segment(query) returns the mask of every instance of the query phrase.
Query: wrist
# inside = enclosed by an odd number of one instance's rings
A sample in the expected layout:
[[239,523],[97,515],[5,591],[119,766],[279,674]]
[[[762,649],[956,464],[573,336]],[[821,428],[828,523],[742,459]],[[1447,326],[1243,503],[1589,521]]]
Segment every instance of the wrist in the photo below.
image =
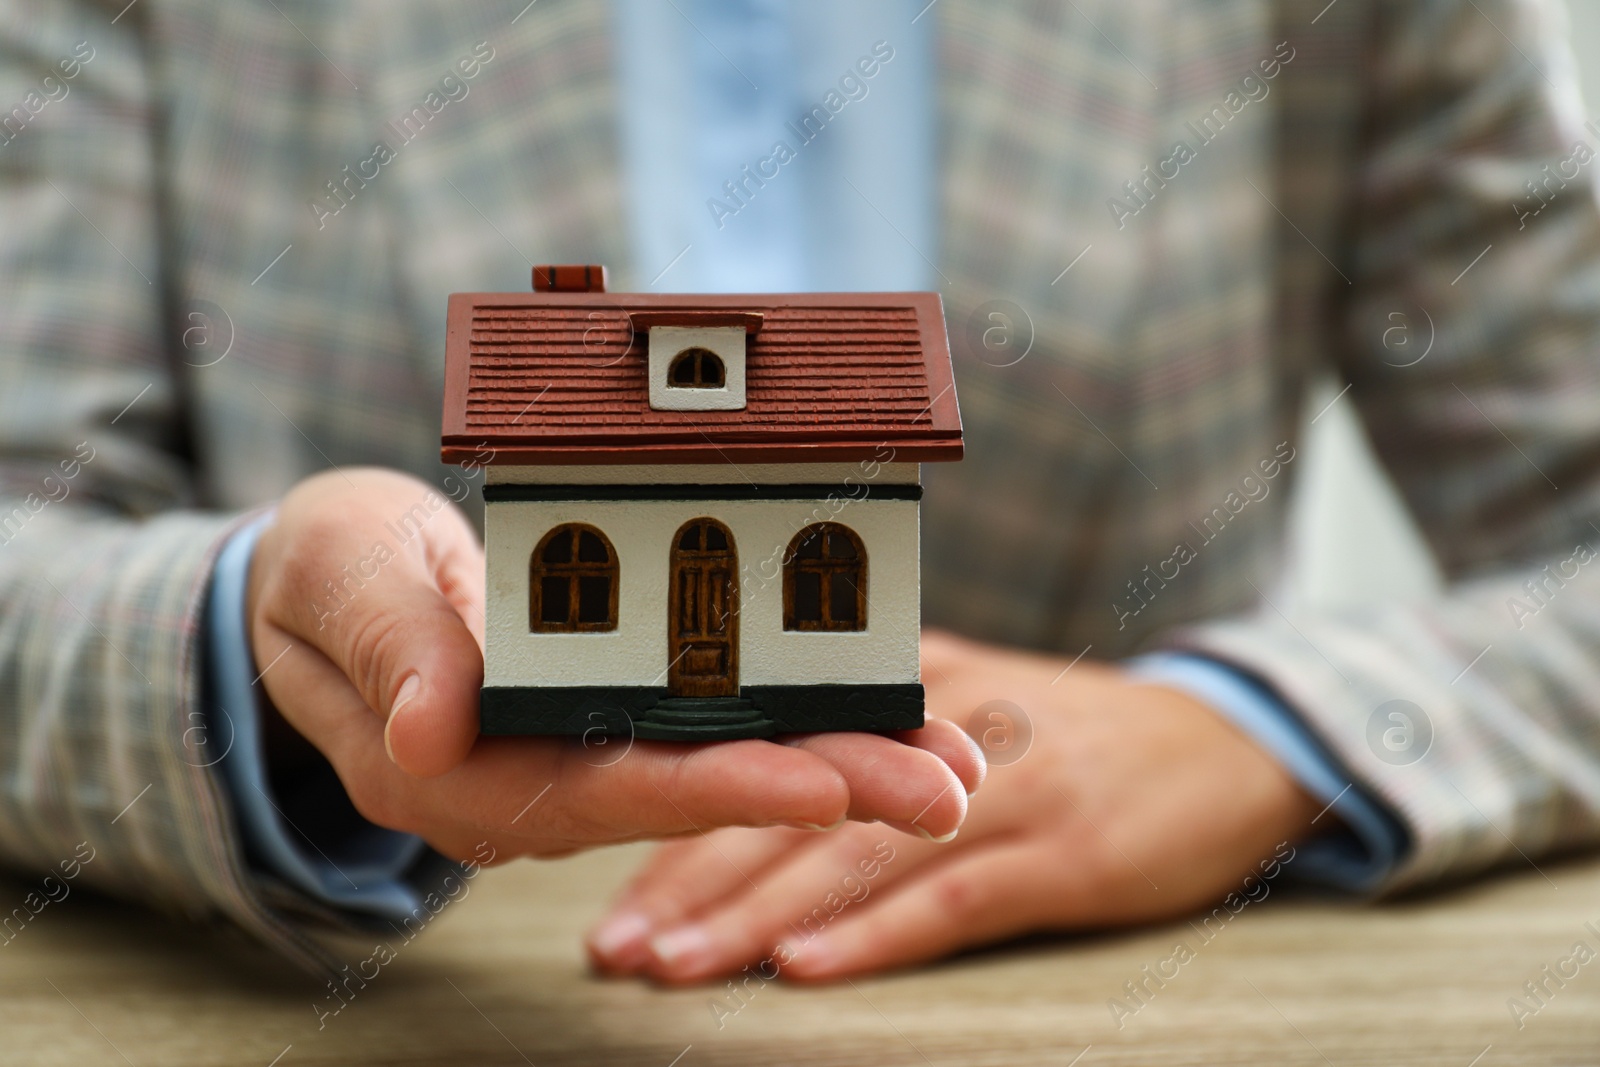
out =
[[1266,746],[1208,700],[1183,687],[1143,678],[1137,672],[1127,671],[1129,688],[1145,693],[1150,700],[1170,709],[1168,713],[1186,724],[1179,732],[1206,754],[1206,763],[1229,780],[1234,800],[1273,841],[1300,841],[1338,825],[1331,815],[1318,819],[1325,807]]

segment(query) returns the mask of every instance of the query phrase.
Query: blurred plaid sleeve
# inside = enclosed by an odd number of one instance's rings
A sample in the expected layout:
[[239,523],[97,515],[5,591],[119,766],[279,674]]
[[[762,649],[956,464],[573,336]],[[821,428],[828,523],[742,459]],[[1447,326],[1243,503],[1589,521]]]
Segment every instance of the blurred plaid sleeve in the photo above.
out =
[[[1600,223],[1593,162],[1576,161],[1599,136],[1584,120],[1555,4],[1420,2],[1373,5],[1363,157],[1349,214],[1355,225],[1340,255],[1350,284],[1332,283],[1344,330],[1335,343],[1339,367],[1380,459],[1394,477],[1450,583],[1445,595],[1417,603],[1384,602],[1354,613],[1288,619],[1275,612],[1189,629],[1179,641],[1250,671],[1293,704],[1357,776],[1400,813],[1413,832],[1414,849],[1384,887],[1387,891],[1600,841],[1600,417]],[[1413,334],[1403,347],[1389,325],[1402,325]]]
[[[327,959],[279,910],[297,906],[292,896],[248,883],[213,762],[218,748],[200,732],[200,611],[216,551],[238,521],[233,515],[198,511],[186,435],[187,414],[170,365],[174,345],[162,310],[161,207],[156,197],[152,87],[130,17],[112,24],[118,5],[0,3],[0,99],[40,109],[0,147],[0,213],[6,221],[0,248],[0,369],[0,860],[20,869],[53,869],[86,841],[94,853],[81,875],[99,888],[199,920],[228,916],[310,966]],[[77,74],[67,79],[58,63],[77,58]]]

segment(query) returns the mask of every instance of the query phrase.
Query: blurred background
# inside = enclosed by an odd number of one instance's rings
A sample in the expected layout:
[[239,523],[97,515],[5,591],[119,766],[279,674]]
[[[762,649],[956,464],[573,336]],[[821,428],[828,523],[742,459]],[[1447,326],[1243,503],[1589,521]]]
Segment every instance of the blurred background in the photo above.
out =
[[[1329,609],[1358,604],[1378,596],[1422,596],[1437,588],[1441,582],[1428,550],[1386,475],[1377,465],[1348,397],[1334,401],[1345,383],[1328,380],[1312,392],[1305,417],[1308,423],[1303,473],[1292,513],[1292,564],[1283,590],[1285,610]],[[1567,0],[1570,47],[1582,87],[1581,117],[1600,126],[1600,4],[1600,0]],[[1585,129],[1582,138],[1593,146],[1599,138]]]

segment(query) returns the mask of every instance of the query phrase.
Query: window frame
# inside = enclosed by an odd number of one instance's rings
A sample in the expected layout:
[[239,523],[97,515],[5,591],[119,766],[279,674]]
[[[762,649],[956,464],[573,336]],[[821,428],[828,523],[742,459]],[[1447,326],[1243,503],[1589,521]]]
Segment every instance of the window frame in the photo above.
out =
[[[558,524],[543,535],[534,548],[529,564],[528,619],[531,633],[588,633],[613,632],[618,628],[619,614],[620,561],[613,545],[604,532],[591,524],[573,522]],[[580,622],[581,578],[606,577],[609,581],[607,617],[603,622]],[[567,579],[568,599],[568,616],[566,621],[550,622],[543,619],[544,578],[563,577]],[[572,559],[565,563],[549,563],[544,560],[545,552],[554,539],[563,533],[572,538]],[[607,562],[581,561],[579,557],[582,533],[594,534],[606,550]]]
[[[818,632],[841,633],[863,632],[867,630],[867,585],[869,577],[869,562],[865,546],[859,534],[846,525],[835,522],[821,522],[806,525],[792,538],[784,558],[783,577],[783,629],[787,632]],[[832,578],[839,573],[853,573],[856,598],[856,618],[852,620],[832,620]],[[801,619],[796,616],[795,578],[802,573],[819,574],[819,620]],[[855,558],[830,557],[826,551],[829,537],[846,536],[855,549]],[[799,546],[813,535],[824,537],[823,551],[817,560],[799,558]]]
[[[691,390],[727,389],[727,371],[726,362],[720,354],[702,345],[691,345],[674,355],[668,363],[666,370],[666,383],[668,388]],[[693,360],[691,382],[682,383],[675,380],[676,370],[687,360]],[[707,357],[714,361],[718,372],[717,380],[713,382],[704,380],[704,371]]]

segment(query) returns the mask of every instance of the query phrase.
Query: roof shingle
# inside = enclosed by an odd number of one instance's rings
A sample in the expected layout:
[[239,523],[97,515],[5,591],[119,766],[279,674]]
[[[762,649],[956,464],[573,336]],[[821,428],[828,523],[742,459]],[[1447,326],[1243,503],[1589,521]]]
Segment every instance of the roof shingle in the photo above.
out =
[[[456,463],[490,449],[497,464],[796,462],[884,457],[885,446],[904,462],[960,459],[961,437],[940,297],[934,293],[706,295],[551,293],[503,294],[453,294],[447,336],[443,459]],[[634,328],[629,312],[749,311],[762,315],[760,329],[746,339],[746,408],[726,411],[665,411],[650,407],[647,374],[648,331]]]

